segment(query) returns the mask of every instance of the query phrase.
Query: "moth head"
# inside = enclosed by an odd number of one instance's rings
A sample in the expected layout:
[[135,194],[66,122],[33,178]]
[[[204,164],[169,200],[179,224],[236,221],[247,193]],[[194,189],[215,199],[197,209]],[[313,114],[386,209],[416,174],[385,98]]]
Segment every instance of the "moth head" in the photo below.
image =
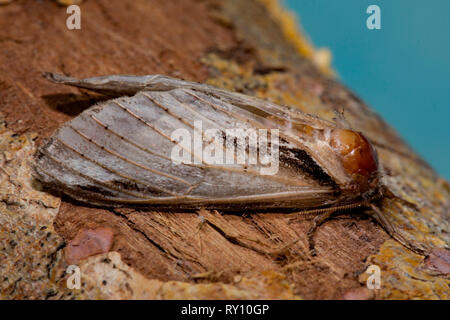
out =
[[336,128],[331,131],[329,142],[330,146],[339,157],[343,168],[350,178],[350,183],[344,187],[348,189],[361,192],[365,192],[376,188],[379,182],[379,173],[378,158],[375,149],[364,135],[358,132],[347,129],[342,129]]

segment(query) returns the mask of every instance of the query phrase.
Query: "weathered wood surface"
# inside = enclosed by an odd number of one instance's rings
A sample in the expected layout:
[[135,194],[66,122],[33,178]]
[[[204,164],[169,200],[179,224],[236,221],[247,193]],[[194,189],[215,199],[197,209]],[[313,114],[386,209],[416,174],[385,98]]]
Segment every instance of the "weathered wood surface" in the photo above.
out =
[[[383,180],[395,194],[417,205],[417,210],[392,201],[384,201],[382,209],[407,236],[432,248],[449,246],[449,203],[450,187],[409,148],[387,124],[352,93],[332,78],[321,53],[314,51],[292,28],[292,22],[274,1],[143,1],[119,1],[93,0],[82,3],[82,30],[67,31],[65,8],[49,1],[17,1],[0,7],[0,297],[5,298],[293,298],[448,298],[448,250],[435,251],[427,260],[409,251],[389,237],[382,228],[363,214],[363,209],[342,214],[326,222],[316,233],[317,257],[308,256],[306,233],[312,221],[303,219],[293,220],[286,214],[249,212],[233,215],[222,215],[218,212],[153,212],[148,210],[122,209],[110,210],[87,206],[40,191],[38,183],[31,181],[30,162],[35,150],[57,127],[97,101],[106,98],[81,90],[51,84],[41,77],[42,72],[48,71],[83,77],[113,74],[164,74],[210,84],[297,107],[304,111],[334,121],[337,112],[345,112],[337,121],[347,121],[353,129],[363,131],[376,145],[385,174]],[[64,271],[71,262],[81,266],[83,283],[82,290],[67,290]],[[382,288],[375,292],[364,289],[367,265],[379,265],[382,273]],[[286,247],[281,254],[275,256],[264,253]],[[100,254],[81,260],[87,252]]]

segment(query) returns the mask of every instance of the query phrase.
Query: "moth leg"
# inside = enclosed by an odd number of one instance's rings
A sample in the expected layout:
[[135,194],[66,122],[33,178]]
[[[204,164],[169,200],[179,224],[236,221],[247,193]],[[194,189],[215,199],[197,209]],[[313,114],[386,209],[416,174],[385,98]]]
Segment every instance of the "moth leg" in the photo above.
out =
[[334,119],[338,125],[342,126],[343,128],[352,129],[352,127],[349,122],[345,119],[344,113],[344,109],[342,109],[342,112],[339,111],[335,109],[333,111],[336,117],[334,117]]
[[[244,235],[235,232],[229,229],[223,225],[219,224],[211,219],[209,219],[207,215],[201,213],[201,211],[199,212],[203,218],[201,223],[206,224],[216,231],[232,244],[237,245],[244,248],[249,249],[263,255],[272,255],[274,250],[266,250],[258,246],[259,247],[255,246],[251,243],[256,243],[260,245],[265,245],[259,240],[255,239],[251,239]],[[213,210],[214,214],[220,215],[217,210]]]
[[392,224],[380,210],[374,205],[370,203],[370,207],[373,209],[375,219],[379,222],[382,227],[387,231],[390,236],[408,249],[420,255],[426,255],[427,249],[416,244],[406,239],[404,235],[393,226]]
[[382,194],[387,198],[401,203],[401,204],[410,208],[418,211],[419,209],[417,205],[402,198],[396,195],[386,187],[384,187],[382,191]]
[[307,234],[307,235],[309,246],[310,255],[312,256],[316,256],[314,237],[315,232],[321,224],[331,216],[337,210],[330,210],[320,215],[315,217],[313,220],[312,225],[309,230]]
[[112,75],[80,79],[58,74],[45,72],[43,76],[50,81],[55,83],[68,85],[91,90],[97,92],[111,96],[133,95],[140,91],[146,90],[151,91],[165,91],[180,88],[203,90],[208,86],[192,82],[177,79],[162,75],[147,75],[143,76],[123,75]]
[[196,231],[194,234],[194,236],[198,235],[198,243],[200,250],[200,256],[203,252],[203,243],[201,235],[201,231],[205,224],[207,224],[206,220],[205,219],[202,215],[198,215],[199,220],[200,220],[197,226]]

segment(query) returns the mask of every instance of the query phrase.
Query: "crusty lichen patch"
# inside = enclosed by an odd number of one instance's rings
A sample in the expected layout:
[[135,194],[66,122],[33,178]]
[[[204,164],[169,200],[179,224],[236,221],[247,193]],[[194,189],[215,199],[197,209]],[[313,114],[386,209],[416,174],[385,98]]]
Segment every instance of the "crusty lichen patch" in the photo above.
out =
[[[423,257],[406,250],[398,243],[392,240],[388,240],[381,247],[379,253],[370,257],[367,262],[368,265],[377,265],[381,271],[381,286],[377,293],[377,298],[382,299],[441,299],[448,300],[450,297],[450,290],[449,292],[450,281],[448,277],[434,275],[425,269],[423,262]],[[369,273],[363,273],[360,277],[361,283],[365,286]]]
[[32,176],[31,157],[35,151],[34,141],[37,135],[31,133],[22,135],[16,134],[6,128],[6,124],[0,116],[0,192],[1,208],[16,210],[33,219],[38,223],[44,225],[50,224],[57,213],[60,203],[60,199],[47,193],[36,190],[38,186],[38,182],[33,180]]
[[54,295],[57,291],[54,276],[54,267],[61,258],[61,249],[64,243],[62,239],[53,230],[53,219],[57,214],[61,199],[34,189],[31,174],[30,159],[35,150],[34,139],[36,135],[30,134],[19,135],[8,130],[0,114],[0,298],[45,298]]
[[307,38],[306,33],[301,28],[298,19],[294,13],[288,10],[282,5],[280,4],[280,0],[257,0],[265,5],[271,16],[280,26],[287,40],[298,50],[299,54],[310,60],[326,75],[331,76],[335,74],[331,66],[332,53],[326,48],[316,49]]
[[298,108],[302,111],[308,113],[312,113],[323,118],[331,120],[336,116],[329,106],[321,102],[319,97],[324,88],[320,83],[314,83],[306,78],[298,80],[291,72],[276,71],[259,74],[257,71],[257,65],[252,61],[245,63],[225,59],[214,53],[210,53],[202,58],[202,63],[208,66],[211,76],[206,83],[232,91],[236,91],[255,96],[262,99],[266,99],[279,104],[293,106]]
[[294,294],[284,275],[271,271],[267,271],[243,277],[237,276],[232,284],[214,283],[195,284],[177,281],[162,282],[158,280],[145,278],[123,262],[119,253],[115,252],[104,254],[89,258],[80,264],[81,288],[72,290],[70,296],[75,298],[92,299],[299,299]]

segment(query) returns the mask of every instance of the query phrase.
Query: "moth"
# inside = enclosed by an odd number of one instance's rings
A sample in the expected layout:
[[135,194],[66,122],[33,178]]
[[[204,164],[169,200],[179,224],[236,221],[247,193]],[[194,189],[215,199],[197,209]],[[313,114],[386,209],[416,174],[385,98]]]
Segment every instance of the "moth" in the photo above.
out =
[[[375,149],[363,133],[341,127],[292,107],[283,106],[253,97],[203,84],[181,80],[161,75],[134,76],[117,75],[80,79],[49,73],[44,76],[52,82],[78,87],[117,97],[94,105],[60,127],[35,154],[35,174],[42,183],[79,201],[102,206],[120,206],[139,205],[162,208],[237,210],[263,210],[286,209],[317,215],[309,234],[334,212],[364,206],[372,208],[378,221],[394,238],[415,251],[420,251],[398,232],[375,205],[376,201],[386,195],[386,189],[380,182],[380,167]],[[262,175],[262,163],[244,163],[220,164],[202,159],[191,162],[173,162],[173,148],[181,143],[172,137],[174,132],[181,129],[193,136],[199,136],[202,143],[225,149],[231,145],[244,151],[246,156],[262,147],[258,144],[250,146],[249,139],[239,139],[236,135],[230,143],[211,141],[193,124],[201,120],[202,129],[216,129],[221,134],[238,126],[247,130],[275,130],[277,134],[278,161],[276,174]],[[182,150],[194,158],[199,155],[191,150]]]

